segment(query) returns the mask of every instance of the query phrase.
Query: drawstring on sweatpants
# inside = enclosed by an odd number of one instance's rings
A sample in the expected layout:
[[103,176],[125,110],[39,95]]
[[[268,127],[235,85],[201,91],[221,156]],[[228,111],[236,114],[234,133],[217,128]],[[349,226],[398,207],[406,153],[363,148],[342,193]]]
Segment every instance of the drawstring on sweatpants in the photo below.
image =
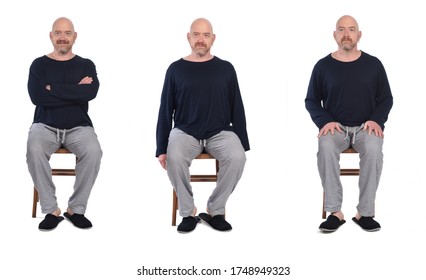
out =
[[352,145],[354,145],[355,144],[356,134],[357,133],[355,127],[353,129],[353,134]]
[[347,125],[346,127],[346,134],[344,140],[348,140],[347,139],[349,135],[349,130]]
[[[364,125],[363,123],[360,127],[361,128],[357,131],[356,127],[353,127],[353,132],[352,132],[353,134],[352,145],[354,145],[356,140],[356,134],[360,131],[361,131]],[[345,141],[349,136],[349,128],[350,127],[346,126],[346,135],[344,139]]]
[[206,139],[200,139],[199,141],[201,142],[199,142],[201,147],[202,145],[205,149],[207,143]]
[[[62,132],[62,139],[61,144],[64,144],[66,133],[66,129],[63,129]],[[60,142],[60,132],[61,130],[57,128],[57,142]]]

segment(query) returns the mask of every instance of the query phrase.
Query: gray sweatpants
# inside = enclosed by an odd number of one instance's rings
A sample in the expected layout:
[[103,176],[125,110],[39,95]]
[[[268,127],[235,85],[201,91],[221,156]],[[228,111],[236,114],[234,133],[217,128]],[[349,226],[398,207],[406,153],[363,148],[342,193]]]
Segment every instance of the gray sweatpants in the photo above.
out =
[[36,188],[39,194],[41,209],[42,213],[51,213],[58,209],[57,199],[55,193],[56,188],[52,180],[51,169],[49,162],[51,156],[56,150],[62,146],[66,148],[78,157],[78,161],[75,168],[76,172],[74,191],[67,204],[75,214],[85,214],[89,196],[99,171],[102,151],[96,135],[92,127],[77,127],[67,130],[61,130],[39,123],[35,123],[30,128],[27,145],[27,160],[28,168]]
[[194,206],[194,202],[192,188],[190,182],[190,175],[189,168],[193,159],[199,155],[204,149],[219,161],[219,170],[217,184],[208,200],[207,205],[208,212],[212,215],[224,215],[226,202],[233,191],[242,175],[246,160],[245,152],[240,140],[234,132],[226,131],[221,132],[208,139],[203,140],[199,140],[191,136],[180,130],[175,128],[170,132],[167,153],[167,172],[172,185],[176,192],[178,198],[180,214],[183,218],[193,214]]
[[340,177],[340,155],[343,150],[352,147],[359,153],[360,161],[359,192],[359,202],[357,206],[357,210],[361,216],[374,216],[375,212],[374,208],[375,204],[376,192],[378,187],[383,165],[383,152],[382,154],[383,139],[374,134],[368,135],[368,131],[362,131],[363,126],[355,127],[345,127],[341,126],[343,133],[335,131],[334,136],[330,133],[319,138],[319,148],[317,156],[319,173],[325,193],[325,211],[330,212],[335,212],[341,210],[343,196],[343,192]]

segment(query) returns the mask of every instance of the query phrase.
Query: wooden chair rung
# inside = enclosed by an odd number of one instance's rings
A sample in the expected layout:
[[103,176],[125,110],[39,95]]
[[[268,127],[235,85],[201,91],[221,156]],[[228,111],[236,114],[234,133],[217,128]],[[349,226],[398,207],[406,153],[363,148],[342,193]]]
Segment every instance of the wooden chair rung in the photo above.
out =
[[74,176],[76,175],[75,170],[76,169],[52,169],[52,175],[55,176]]
[[191,182],[216,182],[217,180],[217,175],[191,175]]
[[340,175],[343,176],[359,176],[359,169],[341,169],[340,171]]

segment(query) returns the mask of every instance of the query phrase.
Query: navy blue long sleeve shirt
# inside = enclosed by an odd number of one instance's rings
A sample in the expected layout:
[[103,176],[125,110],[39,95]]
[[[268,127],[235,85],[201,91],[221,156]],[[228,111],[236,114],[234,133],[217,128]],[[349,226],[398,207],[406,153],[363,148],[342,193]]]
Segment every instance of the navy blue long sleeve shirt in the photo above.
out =
[[377,58],[366,53],[362,52],[360,57],[356,60],[351,62],[342,62],[335,59],[330,54],[317,62],[313,69],[305,102],[305,106],[316,126],[320,129],[326,124],[330,122],[338,122],[345,126],[359,126],[366,121],[371,120],[379,124],[383,128],[393,104],[393,99],[385,70],[381,62]]
[[[99,81],[94,63],[90,60],[76,55],[72,59],[65,61],[60,61],[44,56],[35,59],[30,68],[28,84],[28,90],[32,103],[36,106],[33,123],[42,123],[60,129],[68,129],[79,126],[93,126],[88,114],[88,102],[96,97],[99,87]],[[77,84],[86,76],[92,77],[93,80],[91,84]],[[50,91],[46,89],[46,85],[50,85]]]
[[245,113],[235,70],[231,63],[215,57],[207,62],[192,62],[181,59],[171,64],[167,70],[163,87],[157,125],[157,145],[156,156],[166,154],[169,134],[173,126],[181,130],[197,139],[207,139],[224,130],[235,131],[246,151],[250,149],[246,126]]

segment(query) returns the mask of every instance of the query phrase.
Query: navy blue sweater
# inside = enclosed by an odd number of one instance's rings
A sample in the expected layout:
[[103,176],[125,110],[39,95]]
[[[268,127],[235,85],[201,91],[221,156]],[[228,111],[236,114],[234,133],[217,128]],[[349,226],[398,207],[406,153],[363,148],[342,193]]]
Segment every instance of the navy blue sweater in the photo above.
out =
[[335,59],[330,54],[318,61],[313,70],[308,89],[305,105],[317,127],[320,129],[326,124],[330,122],[338,122],[345,126],[359,126],[363,123],[369,120],[377,122],[383,128],[393,104],[393,99],[385,70],[381,62],[377,58],[363,52],[357,60],[350,62],[342,62]]
[[171,64],[166,73],[161,99],[157,127],[157,145],[156,156],[166,154],[169,134],[173,126],[181,130],[197,139],[207,139],[224,130],[233,131],[237,134],[243,146],[246,151],[250,149],[246,126],[245,113],[235,70],[231,63],[215,57],[207,62],[192,62],[181,59]]
[[[94,63],[90,60],[76,55],[72,59],[65,61],[58,61],[45,56],[40,57],[34,60],[30,68],[28,84],[28,89],[31,101],[36,106],[33,123],[42,123],[60,129],[68,129],[79,126],[93,126],[88,114],[88,102],[96,97],[99,87],[99,83]],[[86,76],[92,77],[93,81],[91,84],[77,84]],[[51,85],[51,91],[46,89],[46,85]]]

